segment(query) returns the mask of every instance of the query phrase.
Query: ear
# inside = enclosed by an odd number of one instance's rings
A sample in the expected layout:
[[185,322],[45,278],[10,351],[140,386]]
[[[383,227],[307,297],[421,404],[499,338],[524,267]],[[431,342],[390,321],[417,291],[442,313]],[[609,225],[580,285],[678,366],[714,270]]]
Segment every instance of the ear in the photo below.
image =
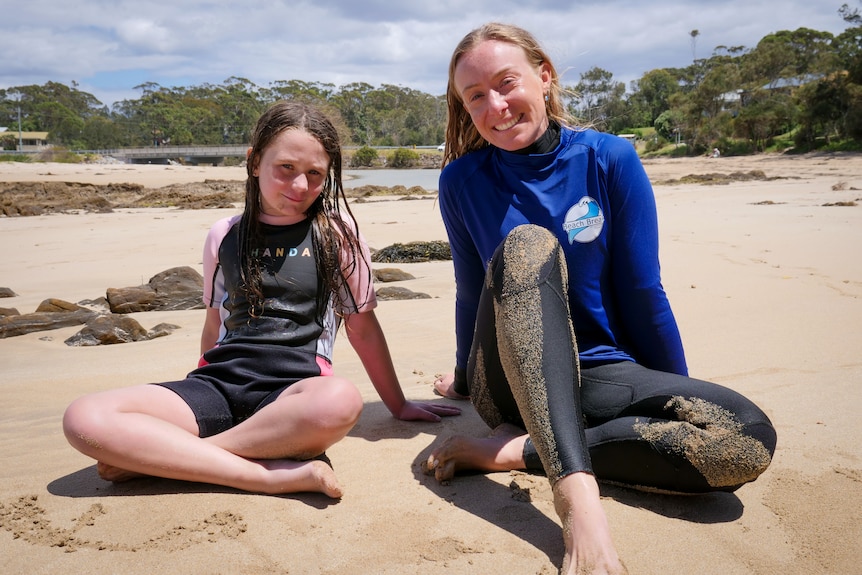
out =
[[[252,147],[249,147],[246,152],[246,159],[247,163],[250,160],[252,152]],[[257,161],[253,167],[253,170],[252,175],[256,177],[258,177],[258,168]]]
[[550,66],[547,62],[543,62],[539,68],[539,74],[542,84],[544,93],[548,94],[547,93],[551,85],[552,75]]

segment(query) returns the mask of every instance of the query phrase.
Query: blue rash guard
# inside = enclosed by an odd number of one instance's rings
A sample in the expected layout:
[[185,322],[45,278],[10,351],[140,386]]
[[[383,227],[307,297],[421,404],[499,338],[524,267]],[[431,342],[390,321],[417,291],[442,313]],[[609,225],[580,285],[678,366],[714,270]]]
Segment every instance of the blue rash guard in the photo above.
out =
[[445,167],[438,183],[441,210],[451,246],[456,280],[456,373],[465,371],[472,343],[477,308],[486,268],[495,250],[514,227],[528,223],[538,224],[555,234],[564,251],[568,269],[568,296],[581,364],[587,366],[619,361],[633,361],[653,370],[688,375],[679,331],[660,279],[656,206],[651,184],[631,143],[618,137],[589,130],[578,130],[562,127],[559,145],[551,153],[523,155],[489,146],[459,158]]

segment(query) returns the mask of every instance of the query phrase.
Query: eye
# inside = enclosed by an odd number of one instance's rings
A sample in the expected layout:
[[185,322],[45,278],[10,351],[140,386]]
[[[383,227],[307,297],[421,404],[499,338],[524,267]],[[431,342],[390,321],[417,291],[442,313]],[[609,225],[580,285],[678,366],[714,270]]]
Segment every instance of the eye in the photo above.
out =
[[513,88],[517,83],[517,77],[504,77],[500,83],[501,93],[505,93]]
[[483,97],[483,94],[479,92],[472,92],[474,93],[467,94],[465,98],[465,101],[469,104],[475,102],[479,100]]

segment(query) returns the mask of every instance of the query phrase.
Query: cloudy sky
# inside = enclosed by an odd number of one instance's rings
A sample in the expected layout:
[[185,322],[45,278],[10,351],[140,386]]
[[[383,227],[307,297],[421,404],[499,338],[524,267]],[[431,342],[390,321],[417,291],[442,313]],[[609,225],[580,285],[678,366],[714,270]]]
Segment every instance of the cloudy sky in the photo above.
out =
[[[848,27],[837,12],[843,3],[862,6],[862,0],[293,0],[270,0],[251,3],[243,0],[81,0],[61,2],[54,0],[0,0],[0,88],[57,81],[93,94],[105,105],[141,96],[133,87],[151,81],[165,87],[220,84],[233,75],[266,87],[273,81],[293,79],[342,85],[355,82],[398,85],[437,95],[445,93],[448,59],[456,43],[469,30],[489,20],[516,23],[534,33],[547,48],[567,84],[577,84],[580,74],[597,65],[627,84],[654,68],[687,66],[694,57],[707,58],[718,45],[753,47],[765,34],[804,27],[836,34]],[[700,31],[693,47],[690,31]]]

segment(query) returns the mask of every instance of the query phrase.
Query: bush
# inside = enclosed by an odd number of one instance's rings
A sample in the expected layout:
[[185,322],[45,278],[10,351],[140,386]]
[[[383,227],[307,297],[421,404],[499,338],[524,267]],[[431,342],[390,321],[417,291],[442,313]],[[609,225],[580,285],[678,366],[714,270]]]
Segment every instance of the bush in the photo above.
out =
[[649,153],[658,151],[664,147],[668,144],[667,140],[661,137],[656,136],[646,140],[645,148],[645,152]]
[[371,167],[378,158],[378,153],[375,149],[368,146],[363,146],[356,151],[353,155],[350,162],[351,167]]
[[50,148],[46,148],[36,154],[35,159],[40,162],[73,163],[81,163],[81,157],[65,148],[59,146],[55,146]]
[[390,166],[394,168],[406,168],[416,166],[419,162],[420,157],[417,151],[404,148],[399,148],[394,151],[389,162]]
[[749,155],[756,152],[754,144],[751,141],[742,139],[734,139],[723,137],[718,140],[713,146],[718,148],[723,156],[736,156]]

